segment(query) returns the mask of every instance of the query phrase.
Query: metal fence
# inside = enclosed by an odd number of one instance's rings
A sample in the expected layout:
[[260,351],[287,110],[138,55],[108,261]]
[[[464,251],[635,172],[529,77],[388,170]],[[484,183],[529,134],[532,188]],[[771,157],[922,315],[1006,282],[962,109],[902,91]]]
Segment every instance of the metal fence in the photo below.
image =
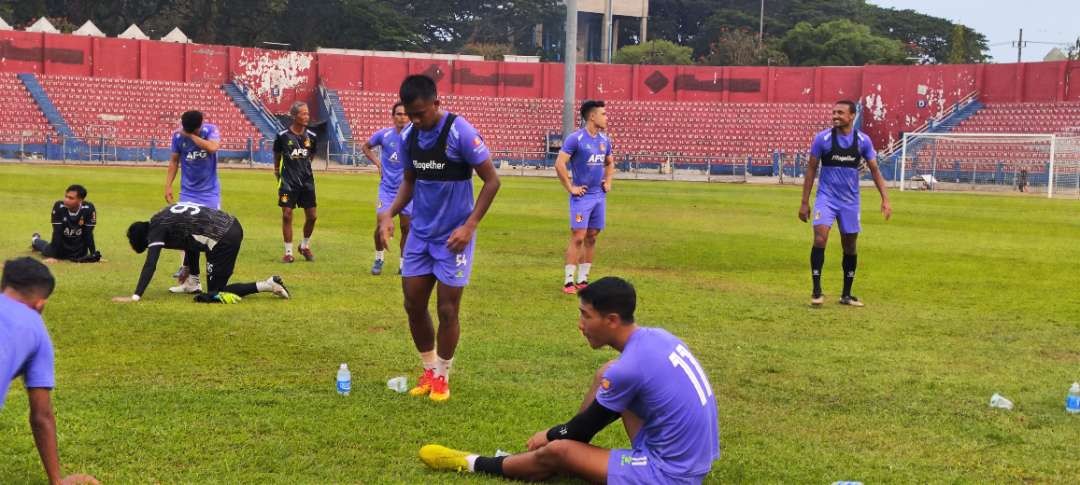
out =
[[[171,138],[128,138],[104,135],[88,136],[68,136],[27,132],[16,134],[0,133],[0,158],[29,161],[36,160],[109,163],[114,162],[145,162],[170,160],[171,154]],[[250,163],[269,163],[272,159],[273,140],[263,139],[254,140],[249,138],[242,140],[223,140],[218,152],[218,159]]]

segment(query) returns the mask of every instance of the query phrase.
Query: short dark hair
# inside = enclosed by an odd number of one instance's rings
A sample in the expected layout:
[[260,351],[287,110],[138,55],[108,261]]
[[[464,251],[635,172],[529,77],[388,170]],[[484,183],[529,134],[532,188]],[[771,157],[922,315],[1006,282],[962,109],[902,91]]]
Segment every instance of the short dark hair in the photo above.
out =
[[399,91],[400,100],[406,105],[413,103],[416,99],[433,100],[437,98],[437,87],[436,83],[431,77],[420,74],[406,76],[401,85]]
[[633,286],[626,280],[616,277],[605,277],[591,283],[586,287],[578,291],[577,295],[582,302],[589,304],[602,314],[614,313],[619,315],[623,322],[634,323],[634,314],[636,307],[636,292]]
[[404,107],[405,102],[399,101],[392,106],[391,114],[393,115],[398,107]]
[[15,258],[4,262],[2,278],[0,278],[0,290],[11,288],[21,294],[39,296],[47,299],[55,287],[55,280],[47,266],[35,259],[28,257]]
[[580,113],[582,120],[587,120],[590,113],[596,108],[605,107],[605,102],[602,100],[587,100],[582,103],[580,109]]
[[127,231],[127,236],[129,243],[134,251],[137,253],[141,253],[145,251],[149,243],[148,238],[149,226],[149,222],[145,221],[132,222]]
[[66,189],[65,193],[74,191],[80,199],[85,199],[87,195],[87,191],[85,187],[79,184],[73,184]]
[[835,105],[843,105],[847,106],[850,113],[854,114],[856,111],[856,105],[853,101],[849,100],[840,100],[835,103]]
[[203,113],[196,110],[192,110],[183,113],[181,117],[181,124],[185,132],[192,133],[196,132],[201,126],[203,122]]

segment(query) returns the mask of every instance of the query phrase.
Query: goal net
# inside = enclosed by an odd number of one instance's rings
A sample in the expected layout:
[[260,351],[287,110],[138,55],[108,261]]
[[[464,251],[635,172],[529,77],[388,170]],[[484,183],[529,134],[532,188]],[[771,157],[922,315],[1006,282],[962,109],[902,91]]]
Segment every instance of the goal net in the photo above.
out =
[[1051,197],[1080,197],[1080,136],[1068,136],[1045,134],[936,133],[905,133],[902,142],[899,176],[902,190],[986,191],[1030,193]]

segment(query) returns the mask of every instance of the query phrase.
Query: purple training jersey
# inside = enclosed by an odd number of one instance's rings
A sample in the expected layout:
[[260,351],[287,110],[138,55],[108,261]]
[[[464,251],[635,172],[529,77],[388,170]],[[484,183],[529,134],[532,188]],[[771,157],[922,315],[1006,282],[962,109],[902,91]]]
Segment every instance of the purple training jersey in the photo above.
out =
[[[811,149],[811,155],[822,161],[820,168],[817,199],[825,199],[832,203],[859,205],[859,186],[860,172],[858,168],[858,163],[846,163],[832,164],[826,163],[825,158],[833,149],[833,128],[829,128],[818,133],[814,138]],[[853,134],[857,132],[859,137],[858,151],[864,161],[876,160],[876,152],[869,137],[865,133],[853,131],[847,135],[840,134],[837,138],[839,149],[850,149],[853,141]]]
[[404,166],[399,158],[402,142],[402,136],[393,126],[377,130],[368,140],[368,145],[381,147],[380,159],[382,168],[382,174],[380,184],[380,193],[391,194],[391,200],[397,192],[402,180]]
[[604,373],[596,398],[601,405],[615,412],[630,411],[642,419],[644,424],[632,442],[633,450],[647,450],[653,461],[647,464],[669,476],[687,479],[704,476],[710,470],[712,463],[720,457],[719,430],[715,397],[711,386],[701,366],[682,341],[665,330],[658,328],[641,327],[633,333],[619,357]]
[[19,376],[23,376],[25,388],[55,388],[53,347],[41,316],[26,305],[0,293],[0,409],[3,408],[10,383]]
[[[220,188],[217,170],[217,154],[208,152],[200,148],[189,138],[178,131],[172,135],[172,152],[179,155],[181,172],[181,189],[180,200],[216,208],[220,205]],[[210,123],[203,123],[199,130],[198,136],[206,140],[220,142],[220,133],[217,127]]]
[[[413,211],[409,238],[416,237],[428,242],[445,242],[453,230],[464,224],[474,207],[473,185],[470,179],[445,181],[433,180],[416,180],[413,195]],[[478,166],[490,158],[490,151],[474,127],[461,116],[455,118],[447,137],[445,154],[447,160],[457,163],[466,163],[471,166]],[[447,114],[445,114],[431,131],[419,130],[418,143],[421,149],[428,150],[434,147],[445,124]],[[401,131],[400,158],[404,163],[405,170],[416,171],[413,158],[409,151],[408,137],[415,127],[410,125]]]
[[587,194],[603,194],[602,184],[604,180],[606,157],[612,154],[610,139],[603,133],[599,131],[596,136],[591,136],[585,127],[572,132],[564,141],[560,151],[570,156],[569,166],[571,171],[573,186],[587,186]]

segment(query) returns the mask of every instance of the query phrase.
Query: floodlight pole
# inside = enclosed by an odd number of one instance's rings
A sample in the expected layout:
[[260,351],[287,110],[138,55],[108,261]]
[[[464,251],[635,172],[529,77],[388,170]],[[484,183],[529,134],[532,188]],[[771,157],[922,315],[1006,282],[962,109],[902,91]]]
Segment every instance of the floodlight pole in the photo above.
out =
[[763,35],[764,15],[764,11],[765,5],[764,7],[765,0],[761,0],[760,4],[759,25],[759,49],[763,44]]
[[564,65],[564,97],[562,119],[562,134],[564,139],[573,131],[575,124],[576,69],[577,51],[577,21],[578,13],[577,0],[566,0],[567,13],[566,14],[564,48],[565,46]]

